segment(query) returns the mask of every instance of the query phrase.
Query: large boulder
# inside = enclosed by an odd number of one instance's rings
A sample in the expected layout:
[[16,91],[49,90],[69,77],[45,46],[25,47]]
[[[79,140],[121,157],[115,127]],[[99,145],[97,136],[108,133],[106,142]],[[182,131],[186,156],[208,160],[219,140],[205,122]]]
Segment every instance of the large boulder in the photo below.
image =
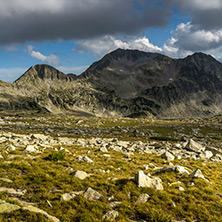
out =
[[187,150],[192,151],[198,153],[199,153],[203,151],[205,151],[205,147],[204,147],[200,144],[196,142],[192,139],[190,139],[187,143],[185,147]]
[[145,175],[143,171],[139,171],[135,176],[135,182],[137,183],[138,187],[146,187],[153,188],[157,190],[162,190],[164,189],[162,184],[162,180],[160,178],[156,177],[150,177],[146,175]]

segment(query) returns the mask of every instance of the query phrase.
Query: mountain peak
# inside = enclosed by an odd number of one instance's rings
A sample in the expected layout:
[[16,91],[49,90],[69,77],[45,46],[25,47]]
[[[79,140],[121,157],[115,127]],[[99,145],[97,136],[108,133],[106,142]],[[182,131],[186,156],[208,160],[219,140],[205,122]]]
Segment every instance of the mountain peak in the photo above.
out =
[[39,79],[44,80],[70,80],[75,78],[75,77],[74,73],[73,75],[71,74],[67,75],[53,67],[49,65],[45,64],[37,64],[37,65],[30,67],[20,78],[15,81],[16,82],[31,81]]

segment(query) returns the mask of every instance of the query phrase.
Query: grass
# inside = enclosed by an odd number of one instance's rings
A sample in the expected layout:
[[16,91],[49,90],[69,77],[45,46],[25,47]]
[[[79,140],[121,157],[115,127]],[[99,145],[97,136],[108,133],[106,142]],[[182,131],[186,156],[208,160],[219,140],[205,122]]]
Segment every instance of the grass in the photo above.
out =
[[[6,159],[0,159],[0,177],[7,177],[13,181],[13,183],[7,183],[0,181],[0,186],[4,186],[28,190],[21,199],[28,202],[38,203],[37,207],[58,218],[62,221],[102,221],[102,216],[108,211],[113,209],[109,207],[108,198],[113,197],[113,201],[118,201],[122,203],[114,208],[120,213],[116,221],[142,220],[151,221],[162,221],[167,222],[173,219],[191,221],[195,220],[200,221],[222,221],[222,183],[222,165],[218,163],[188,160],[176,160],[172,163],[188,167],[191,171],[199,168],[210,181],[209,183],[201,179],[191,179],[188,177],[183,177],[173,172],[162,173],[157,176],[163,180],[164,191],[159,191],[149,188],[139,188],[132,179],[139,170],[143,170],[146,173],[153,173],[152,167],[145,171],[144,164],[152,163],[157,167],[165,167],[169,163],[154,154],[145,154],[135,153],[132,157],[131,161],[124,160],[124,154],[109,150],[110,158],[105,157],[96,147],[90,148],[72,145],[62,145],[71,152],[69,153],[59,152],[54,151],[52,147],[45,149],[42,154],[31,154],[35,159],[19,156],[13,159],[7,159],[8,154],[4,154]],[[33,115],[20,114],[20,118],[14,120],[13,125],[10,119],[16,116],[11,114],[11,116],[5,116],[4,119],[9,118],[9,126],[7,131],[16,132],[22,134],[33,133],[37,132],[41,134],[46,126],[50,126],[52,129],[77,127],[77,122],[83,119],[82,126],[85,129],[96,127],[100,129],[102,137],[113,137],[113,135],[103,134],[105,129],[109,129],[112,134],[111,128],[117,125],[124,129],[128,129],[128,127],[134,127],[139,130],[148,129],[159,135],[156,137],[161,141],[165,141],[174,142],[170,135],[179,128],[183,133],[190,134],[192,131],[190,126],[195,123],[195,127],[201,126],[201,122],[171,121],[156,120],[156,122],[151,122],[151,120],[141,119],[132,120],[128,119],[113,120],[100,118],[88,118],[68,116],[62,117],[40,115],[37,119],[33,120]],[[73,191],[84,191],[90,186],[105,196],[101,200],[95,201],[86,200],[82,194],[67,202],[61,202],[60,198],[63,193],[69,193]],[[20,211],[16,211],[9,214],[0,214],[0,221],[48,221],[45,217],[38,214]],[[67,169],[68,167],[77,170],[82,170],[91,175],[83,181],[73,177]],[[127,137],[127,133],[122,133],[120,129],[119,139],[123,138],[130,141],[153,140],[149,137]],[[91,152],[87,156],[95,162],[91,164],[84,162],[76,162],[75,159],[80,155],[85,155],[89,148]],[[143,204],[136,204],[136,201],[141,193],[147,193],[150,197],[147,203]],[[20,122],[27,123],[34,127],[15,130],[14,126]],[[181,181],[180,186],[184,187],[185,191],[179,191],[176,185],[172,186],[168,185],[177,181]],[[10,202],[10,195],[6,193],[0,193],[0,199]],[[17,155],[23,154],[22,148],[12,152]],[[0,152],[8,144],[2,143],[0,146]],[[214,127],[214,123],[211,124],[211,131],[218,134],[217,130],[213,131]],[[65,135],[76,139],[76,135]],[[84,138],[89,138],[94,136],[89,134]],[[189,186],[190,182],[194,182],[195,186]],[[52,207],[48,206],[47,199],[52,205]],[[176,207],[171,206],[172,201],[175,203]],[[56,131],[49,135],[56,136]]]

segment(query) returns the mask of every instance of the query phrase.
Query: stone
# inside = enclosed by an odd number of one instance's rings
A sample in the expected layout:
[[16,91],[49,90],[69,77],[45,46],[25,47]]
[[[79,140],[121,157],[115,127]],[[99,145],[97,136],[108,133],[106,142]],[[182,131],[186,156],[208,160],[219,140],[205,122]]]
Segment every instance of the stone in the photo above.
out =
[[89,163],[93,163],[93,160],[92,160],[88,157],[87,156],[83,156],[82,158],[85,162]]
[[19,196],[23,196],[26,192],[26,190],[22,190],[18,189],[17,190],[13,188],[0,187],[0,192],[7,192],[9,194]]
[[207,159],[211,159],[209,158],[213,157],[213,153],[211,151],[207,150],[205,151],[204,152],[204,153]]
[[185,190],[182,186],[178,186],[180,187],[177,187],[179,191],[184,191]]
[[107,148],[105,147],[101,147],[99,150],[99,151],[104,152],[108,152]]
[[88,188],[87,189],[84,193],[85,194],[83,194],[86,199],[91,200],[98,200],[102,198],[103,196],[103,195],[96,191],[90,187]]
[[177,173],[184,175],[188,175],[190,174],[187,168],[184,167],[179,165],[175,165],[177,166],[169,166],[159,169],[153,173],[157,174],[167,172],[171,172],[175,171]]
[[161,155],[161,158],[169,161],[173,161],[175,159],[174,155],[167,151],[165,152]]
[[111,208],[115,208],[115,207],[120,205],[121,203],[122,205],[122,202],[114,201],[110,203],[107,205]]
[[85,156],[80,156],[76,158],[76,161],[81,162],[79,161],[84,161],[88,163],[93,163],[93,159],[92,161],[89,157]]
[[146,187],[153,188],[157,190],[162,190],[164,189],[162,184],[162,180],[160,178],[156,177],[150,177],[146,175],[145,175],[143,171],[139,171],[135,176],[135,182],[137,183],[138,187]]
[[177,165],[176,167],[175,165],[175,171],[180,174],[185,175],[189,175],[190,174],[187,168],[182,166]]
[[46,218],[53,222],[59,222],[61,221],[57,218],[48,214],[48,213],[43,210],[40,209],[36,207],[30,206],[26,206],[28,207],[23,207],[22,210],[27,211],[29,211],[35,213],[44,215]]
[[0,182],[1,181],[8,183],[12,183],[13,181],[7,178],[0,178]]
[[204,147],[200,144],[196,142],[192,139],[190,139],[187,143],[185,147],[187,150],[199,153],[205,150],[205,147]]
[[63,201],[68,201],[74,198],[75,198],[76,195],[69,193],[65,193],[61,195],[60,200]]
[[85,193],[82,191],[74,191],[70,193],[65,193],[61,195],[60,200],[63,201],[68,201],[76,197],[76,196]]
[[81,180],[83,180],[88,177],[90,176],[85,172],[80,170],[77,170],[73,172],[70,174],[77,178]]
[[105,215],[104,214],[102,219],[107,221],[111,221],[115,220],[118,216],[119,215],[118,211],[110,210],[112,211],[108,211]]
[[1,203],[0,206],[0,213],[10,213],[14,211],[19,210],[21,207],[17,205],[8,203]]
[[142,195],[141,193],[136,202],[136,204],[142,204],[146,203],[150,196],[146,193],[143,193]]
[[15,149],[17,148],[13,145],[11,144],[7,146],[6,145],[6,150],[10,152],[13,151],[17,150]]
[[24,151],[29,152],[38,152],[37,148],[35,147],[37,146],[31,145],[27,145]]
[[191,178],[201,178],[205,180],[206,180],[206,179],[202,173],[203,172],[199,169],[196,170],[188,176]]

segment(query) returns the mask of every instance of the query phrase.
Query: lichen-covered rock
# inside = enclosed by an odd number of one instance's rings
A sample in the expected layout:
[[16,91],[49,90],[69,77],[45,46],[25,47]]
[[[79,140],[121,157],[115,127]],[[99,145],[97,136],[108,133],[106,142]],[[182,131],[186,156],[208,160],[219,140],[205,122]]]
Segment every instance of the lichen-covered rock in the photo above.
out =
[[119,215],[118,211],[110,210],[112,211],[108,211],[103,217],[103,220],[110,221],[111,221],[115,220],[118,216]]
[[102,198],[104,196],[90,187],[84,192],[84,197],[89,200],[98,200]]
[[141,193],[136,202],[136,204],[141,204],[146,203],[150,196],[146,193],[143,193],[142,195]]
[[21,207],[17,205],[8,203],[1,203],[0,206],[0,213],[10,213],[14,211],[19,210]]
[[54,222],[59,222],[61,221],[57,218],[48,214],[47,212],[36,207],[30,206],[26,206],[28,207],[23,207],[22,210],[27,211],[33,212],[34,213],[41,214],[43,215],[51,221]]

